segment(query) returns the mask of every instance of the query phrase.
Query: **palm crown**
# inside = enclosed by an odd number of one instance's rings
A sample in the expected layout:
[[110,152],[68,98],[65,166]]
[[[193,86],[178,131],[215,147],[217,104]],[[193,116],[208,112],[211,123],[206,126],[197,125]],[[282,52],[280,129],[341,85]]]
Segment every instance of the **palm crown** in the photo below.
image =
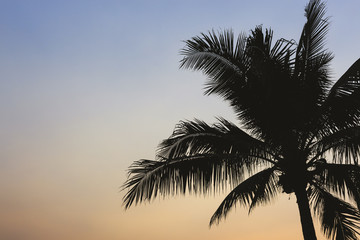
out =
[[206,94],[217,94],[230,103],[240,122],[242,128],[220,117],[217,123],[211,126],[200,120],[184,121],[177,125],[172,135],[160,144],[156,160],[137,160],[129,169],[129,177],[124,186],[128,191],[124,198],[125,208],[145,200],[150,200],[160,194],[207,193],[232,186],[232,190],[222,202],[210,220],[210,224],[217,222],[237,203],[248,206],[250,211],[258,205],[265,204],[281,192],[296,193],[304,239],[316,239],[310,208],[320,221],[322,230],[327,237],[335,239],[357,239],[360,217],[360,169],[357,161],[360,151],[360,93],[359,60],[334,84],[329,78],[328,64],[333,57],[324,47],[324,39],[328,30],[328,21],[325,17],[325,4],[317,0],[312,0],[305,8],[306,21],[299,42],[282,39],[272,43],[273,31],[267,29],[263,31],[261,26],[256,27],[248,37],[241,33],[236,40],[232,31],[212,32],[195,37],[185,42],[181,67],[201,71],[209,78],[206,84]]

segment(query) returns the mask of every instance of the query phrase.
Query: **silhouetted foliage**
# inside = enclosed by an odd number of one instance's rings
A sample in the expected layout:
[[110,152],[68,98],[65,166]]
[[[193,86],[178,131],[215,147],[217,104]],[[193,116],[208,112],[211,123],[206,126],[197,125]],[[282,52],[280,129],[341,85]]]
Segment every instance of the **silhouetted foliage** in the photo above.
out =
[[205,93],[219,95],[232,106],[237,116],[241,127],[220,118],[218,123],[211,125],[199,120],[181,122],[175,129],[172,135],[160,144],[157,155],[158,160],[141,160],[134,163],[129,169],[129,178],[123,187],[129,190],[124,198],[125,207],[147,200],[151,200],[159,194],[205,193],[226,189],[230,185],[233,189],[222,202],[210,220],[210,225],[225,217],[236,203],[249,207],[249,212],[256,206],[266,204],[281,192],[295,193],[298,204],[304,239],[316,239],[310,208],[319,219],[322,230],[327,238],[356,240],[360,224],[360,168],[357,163],[360,152],[360,59],[334,84],[329,77],[329,64],[333,57],[331,53],[324,49],[325,37],[328,30],[328,20],[325,16],[325,4],[318,0],[311,0],[305,9],[306,20],[299,42],[281,39],[273,43],[273,32],[269,29],[264,30],[259,25],[247,36],[241,33],[236,39],[231,29],[220,32],[211,31],[186,41],[182,53],[181,67],[203,72],[208,78]]

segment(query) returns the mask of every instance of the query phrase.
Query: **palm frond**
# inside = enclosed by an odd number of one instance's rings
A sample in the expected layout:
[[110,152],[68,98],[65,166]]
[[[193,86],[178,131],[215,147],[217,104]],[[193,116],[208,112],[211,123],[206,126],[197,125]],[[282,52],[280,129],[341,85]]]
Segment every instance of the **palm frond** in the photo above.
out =
[[313,136],[309,138],[320,140],[327,137],[339,131],[353,127],[359,126],[360,118],[360,59],[354,63],[331,88],[324,101],[314,114],[314,116],[309,125],[309,133]]
[[307,21],[304,26],[297,49],[296,57],[295,74],[302,83],[305,92],[307,92],[307,101],[316,105],[310,106],[313,107],[319,106],[324,100],[330,86],[328,65],[334,56],[326,50],[324,50],[326,33],[328,33],[329,19],[325,17],[325,4],[318,0],[311,0],[305,9],[305,14]]
[[236,186],[242,180],[244,167],[250,172],[257,170],[259,166],[276,165],[276,157],[270,147],[263,142],[250,136],[235,125],[219,117],[219,123],[215,124],[211,126],[200,120],[190,121],[183,121],[176,127],[173,134],[159,145],[158,156],[159,160],[141,160],[134,163],[129,169],[129,177],[123,187],[129,190],[124,198],[125,207],[128,208],[134,203],[150,200],[159,194],[166,195],[179,193],[184,194],[188,191],[190,193],[207,193],[211,191],[216,191],[224,189],[228,186]]
[[257,173],[248,178],[241,183],[229,193],[220,205],[216,211],[213,215],[210,221],[210,225],[216,222],[219,222],[221,218],[225,218],[228,213],[237,202],[243,206],[249,206],[249,212],[256,206],[260,204],[264,204],[269,202],[279,191],[278,181],[278,177],[275,172],[275,168],[268,168]]
[[[298,46],[297,53],[297,59],[302,60],[301,65],[296,67],[302,67],[304,71],[306,68],[311,67],[312,60],[320,59],[324,57],[323,53],[326,53],[326,50],[324,50],[326,33],[328,33],[329,23],[329,18],[325,17],[326,10],[325,3],[323,3],[319,0],[311,0],[308,4],[305,9],[305,17],[308,19],[303,28],[303,29]],[[324,60],[323,64],[327,64],[329,62]]]
[[185,56],[180,63],[180,67],[183,68],[202,71],[205,75],[209,77],[209,81],[206,85],[206,94],[210,94],[215,93],[221,96],[228,96],[228,92],[235,88],[241,88],[245,83],[244,73],[247,69],[247,58],[245,53],[246,39],[245,34],[240,34],[237,39],[236,43],[234,43],[234,33],[230,30],[224,30],[226,31],[216,33],[215,31],[209,32],[200,36],[194,37],[191,40],[185,41],[186,46],[182,49],[181,54]]
[[290,40],[290,41],[283,38],[277,40],[275,44],[272,48],[270,53],[271,59],[275,60],[278,62],[282,63],[283,67],[289,69],[295,62],[295,58],[293,58],[293,56],[296,50],[296,49],[292,47],[296,44],[295,40]]
[[294,40],[287,40],[283,38],[277,40],[275,44],[272,46],[273,32],[271,29],[265,29],[265,33],[263,30],[261,24],[255,28],[255,29],[251,31],[251,35],[247,38],[246,53],[251,58],[250,67],[254,67],[253,64],[257,64],[265,60],[269,61],[269,60],[277,62],[277,64],[281,64],[284,66],[288,67],[294,63],[294,58],[291,58],[297,49],[292,47],[296,44]]
[[309,189],[310,201],[314,209],[314,213],[320,218],[321,228],[327,238],[330,238],[338,240],[357,240],[357,235],[360,228],[359,221],[360,223],[360,215],[359,210],[349,204],[338,198],[334,196],[322,188],[316,185],[312,185]]
[[360,59],[358,59],[341,77],[333,86],[330,91],[323,108],[328,117],[327,118],[328,124],[331,124],[338,128],[346,128],[350,126],[358,126],[360,121]]
[[185,194],[186,192],[198,194],[199,193],[205,194],[211,191],[218,191],[227,187],[227,184],[234,185],[239,183],[243,178],[244,165],[243,160],[240,156],[225,154],[215,155],[217,154],[200,154],[192,156],[185,156],[178,158],[173,158],[169,159],[163,158],[159,160],[142,160],[134,162],[129,168],[129,176],[122,188],[128,190],[123,200],[125,208],[129,208],[132,204],[136,204],[145,201],[149,201],[154,198],[159,194],[164,195]]
[[357,164],[360,156],[360,126],[356,126],[341,130],[339,130],[322,138],[322,139],[318,141],[311,146],[311,150],[315,155],[314,159],[320,156],[324,156],[327,153],[331,153],[333,156],[333,161],[336,163],[353,163]]
[[262,162],[263,163],[275,163],[275,154],[269,146],[263,142],[257,139],[252,137],[234,124],[224,119],[220,118],[218,123],[211,126],[200,120],[188,121],[184,121],[177,125],[172,135],[167,139],[160,143],[158,151],[158,155],[169,159],[196,155],[199,154],[235,154],[245,159],[250,157],[256,162],[248,162],[252,165]]
[[333,86],[329,94],[329,98],[336,97],[342,97],[351,95],[355,90],[359,88],[360,84],[359,81],[360,81],[359,77],[360,65],[360,59],[357,60],[357,61],[353,63],[350,67],[340,78]]
[[360,209],[360,168],[358,165],[342,164],[322,164],[318,167],[321,172],[320,176],[323,186],[327,189],[344,198],[348,197],[352,200],[357,204],[358,209]]

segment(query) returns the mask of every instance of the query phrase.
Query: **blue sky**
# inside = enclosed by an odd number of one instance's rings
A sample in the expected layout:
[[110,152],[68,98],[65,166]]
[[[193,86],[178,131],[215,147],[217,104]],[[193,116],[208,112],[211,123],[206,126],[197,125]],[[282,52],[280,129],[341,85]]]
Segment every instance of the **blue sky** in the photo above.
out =
[[[58,232],[64,234],[58,239],[141,239],[141,233],[150,239],[184,239],[187,232],[180,231],[177,238],[172,237],[174,214],[180,223],[199,239],[214,237],[226,230],[228,240],[240,230],[253,229],[250,223],[269,218],[271,209],[283,216],[281,224],[288,223],[290,229],[301,231],[293,198],[272,207],[258,209],[250,219],[239,210],[218,228],[209,230],[207,226],[209,218],[221,199],[175,198],[132,209],[125,213],[121,207],[121,198],[124,193],[117,191],[126,178],[126,169],[135,160],[154,157],[157,143],[170,135],[175,125],[180,120],[198,118],[212,123],[218,115],[236,121],[230,108],[217,97],[207,97],[203,95],[203,85],[205,78],[201,73],[179,70],[180,50],[184,45],[183,41],[212,29],[218,30],[232,28],[235,33],[248,32],[258,24],[274,29],[275,38],[298,39],[305,20],[303,11],[306,1],[275,0],[233,1],[80,1],[1,0],[0,6],[0,108],[2,115],[0,122],[0,212],[7,217],[7,221],[0,221],[0,238],[55,239]],[[331,22],[327,46],[335,55],[332,65],[334,79],[338,78],[360,55],[359,41],[360,2],[356,0],[342,1],[328,1],[328,13]],[[198,210],[197,217],[186,218],[187,211],[193,213]],[[259,239],[249,231],[249,237],[243,239]],[[133,230],[134,226],[141,228],[143,233]],[[89,226],[95,228],[91,233],[85,229]],[[156,227],[167,225],[168,231]],[[38,219],[39,224],[32,222],[32,218]],[[192,229],[191,226],[199,226],[200,230]],[[287,216],[287,212],[293,212],[294,216]],[[271,231],[264,226],[264,233]],[[177,205],[185,208],[175,210]],[[240,221],[244,226],[239,230]],[[154,213],[159,217],[154,220]]]

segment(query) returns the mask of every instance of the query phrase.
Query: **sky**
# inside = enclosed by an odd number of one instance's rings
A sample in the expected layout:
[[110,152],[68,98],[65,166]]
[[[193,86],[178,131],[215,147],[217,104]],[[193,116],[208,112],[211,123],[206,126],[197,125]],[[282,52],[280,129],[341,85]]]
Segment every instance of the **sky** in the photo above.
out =
[[[237,123],[235,116],[226,102],[215,96],[203,96],[205,77],[200,73],[179,69],[180,49],[185,46],[183,41],[210,30],[232,29],[237,34],[243,32],[247,34],[257,25],[274,29],[274,38],[298,39],[305,21],[303,9],[307,2],[302,0],[244,1],[166,0],[117,0],[0,0],[0,217],[0,240],[73,240],[77,239],[100,240],[166,240],[221,239],[226,240],[245,239],[253,240],[266,239],[271,240],[302,239],[300,223],[294,195],[284,195],[269,205],[257,208],[249,216],[246,209],[239,207],[230,213],[227,219],[209,229],[208,221],[226,193],[213,196],[179,196],[162,198],[124,210],[122,199],[125,193],[120,187],[127,180],[127,169],[132,162],[144,158],[153,159],[158,142],[169,137],[178,121],[197,118],[213,124],[218,115]],[[360,13],[360,0],[333,1],[328,0],[327,11],[331,24],[326,47],[336,55],[331,65],[333,80],[338,79],[360,56]],[[319,228],[317,228],[318,239],[323,239]]]

